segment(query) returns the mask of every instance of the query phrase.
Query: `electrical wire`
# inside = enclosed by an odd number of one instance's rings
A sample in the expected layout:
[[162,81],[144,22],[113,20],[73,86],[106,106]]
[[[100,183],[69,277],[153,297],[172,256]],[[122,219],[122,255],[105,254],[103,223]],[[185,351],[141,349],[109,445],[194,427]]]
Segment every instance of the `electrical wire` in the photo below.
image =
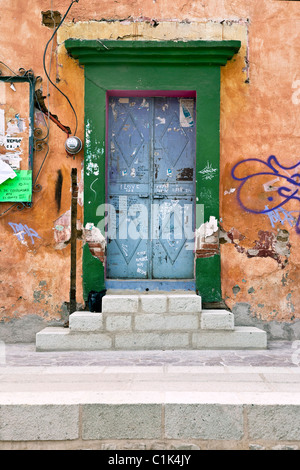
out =
[[[48,131],[50,127],[50,113],[49,108],[50,110],[49,95],[50,97],[49,88],[49,79],[47,82],[47,101],[48,119]],[[54,41],[52,40],[50,55],[49,66],[49,77],[51,74],[52,57],[53,51]],[[51,16],[53,23],[54,29],[55,27],[55,21],[53,11],[53,0],[51,0],[50,6]]]
[[0,61],[0,64],[4,65],[7,69],[11,71],[16,77],[18,75],[8,66],[4,63],[5,62]]
[[75,126],[75,131],[73,135],[76,135],[77,131],[78,124],[78,120],[76,112],[70,100],[67,95],[60,90],[57,86],[51,79],[46,69],[46,67],[45,60],[48,47],[50,43],[54,38],[58,30],[62,24],[70,10],[74,2],[78,4],[79,0],[72,0],[66,12],[61,20],[59,24],[56,28],[51,37],[46,44],[43,56],[43,66],[45,74],[50,83],[65,97],[69,104],[74,114],[76,123]]
[[37,105],[42,115],[44,122],[45,125],[47,129],[47,134],[43,138],[37,139],[38,143],[39,144],[48,146],[45,155],[38,171],[32,184],[33,192],[37,192],[37,186],[41,187],[40,186],[37,182],[38,179],[49,152],[49,146],[47,141],[49,136],[49,128],[50,124],[49,123],[49,118],[48,120],[48,124],[42,111],[38,99],[37,101]]

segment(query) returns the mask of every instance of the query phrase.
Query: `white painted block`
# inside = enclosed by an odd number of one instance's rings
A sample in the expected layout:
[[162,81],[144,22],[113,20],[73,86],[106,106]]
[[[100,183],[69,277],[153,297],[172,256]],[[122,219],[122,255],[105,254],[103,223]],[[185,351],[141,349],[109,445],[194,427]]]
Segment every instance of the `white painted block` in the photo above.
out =
[[129,315],[107,314],[105,320],[106,326],[106,330],[111,332],[114,331],[126,331],[131,330],[132,317]]
[[167,311],[167,300],[168,300],[166,295],[160,294],[162,295],[141,295],[140,297],[141,307],[141,311],[147,313],[163,313]]
[[84,350],[99,350],[110,349],[112,345],[112,340],[109,335],[102,333],[85,333],[81,332],[71,333],[71,330],[63,327],[47,327],[36,334],[36,351],[61,351]]
[[69,327],[72,332],[78,331],[79,332],[87,332],[98,331],[103,328],[103,322],[102,313],[90,312],[73,312],[69,317]]
[[191,330],[197,330],[199,327],[199,319],[198,314],[179,314],[175,315],[169,314],[157,314],[139,314],[135,315],[134,319],[135,323],[135,330],[145,331],[150,330],[159,330],[163,331],[170,330],[182,330],[186,331]]
[[201,297],[195,294],[173,294],[168,296],[169,307],[168,308],[170,313],[191,312],[201,312]]
[[139,303],[139,295],[118,295],[111,294],[105,295],[102,299],[102,313],[129,313],[138,311]]
[[204,310],[201,314],[201,328],[211,330],[234,330],[234,316],[231,312],[224,310]]
[[189,348],[189,333],[157,333],[135,332],[133,333],[116,334],[115,339],[115,349],[132,350],[150,350],[157,349],[164,350],[169,349],[174,350],[172,349]]
[[217,330],[202,330],[199,332],[192,333],[192,348],[195,349],[265,349],[267,346],[267,336],[266,332],[255,327],[235,327],[235,329],[231,331]]

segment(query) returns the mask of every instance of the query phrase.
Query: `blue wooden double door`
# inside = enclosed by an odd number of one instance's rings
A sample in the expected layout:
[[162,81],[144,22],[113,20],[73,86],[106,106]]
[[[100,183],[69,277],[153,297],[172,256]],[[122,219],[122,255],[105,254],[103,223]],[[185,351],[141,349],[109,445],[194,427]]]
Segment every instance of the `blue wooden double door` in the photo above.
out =
[[108,127],[107,180],[107,224],[106,228],[107,244],[107,260],[106,275],[107,279],[127,279],[131,280],[152,279],[194,279],[195,184],[195,110],[193,98],[156,97],[122,97],[111,96],[109,100]]

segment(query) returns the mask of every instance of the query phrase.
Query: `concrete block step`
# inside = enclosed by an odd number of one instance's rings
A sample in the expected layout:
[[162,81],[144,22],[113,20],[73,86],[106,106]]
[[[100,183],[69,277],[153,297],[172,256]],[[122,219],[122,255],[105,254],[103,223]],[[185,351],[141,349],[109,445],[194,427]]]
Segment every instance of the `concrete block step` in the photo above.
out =
[[41,351],[104,350],[169,350],[192,349],[265,349],[267,346],[267,339],[266,332],[254,327],[237,327],[233,330],[206,330],[198,328],[188,330],[184,329],[172,330],[145,330],[141,331],[131,328],[126,331],[114,330],[106,330],[102,332],[73,332],[70,328],[56,327],[48,327],[36,334],[36,350]]
[[84,350],[88,351],[97,350],[105,350],[112,349],[112,338],[104,333],[86,332],[77,332],[73,333],[70,328],[58,327],[47,327],[36,334],[36,351],[79,351]]
[[132,313],[136,312],[153,313],[164,313],[169,312],[178,313],[182,312],[197,313],[201,312],[201,297],[192,293],[190,294],[132,294],[128,295],[116,294],[111,294],[105,295],[102,299],[102,312],[109,313]]
[[103,328],[103,317],[102,313],[91,312],[87,311],[76,312],[72,313],[69,317],[69,327],[71,331],[76,332],[84,332],[101,331]]
[[193,333],[192,340],[192,349],[263,349],[267,348],[267,335],[265,331],[255,327],[249,327],[239,326],[234,328],[234,330],[203,330],[200,332]]
[[69,327],[72,333],[79,332],[108,332],[145,331],[171,331],[184,330],[182,331],[198,330],[200,326],[201,313],[145,313],[141,312],[123,313],[115,313],[111,312],[101,313],[82,311],[71,314],[69,318]]
[[234,330],[234,316],[231,312],[224,310],[203,310],[201,314],[201,328],[208,330]]
[[128,331],[132,330],[141,331],[157,330],[166,331],[181,330],[185,331],[201,329],[214,330],[234,330],[234,316],[231,312],[224,310],[204,310],[198,313],[188,312],[182,311],[178,312],[174,311],[156,313],[144,312],[143,308],[141,312],[120,313],[110,312],[98,313],[86,311],[76,312],[72,313],[69,318],[69,327],[72,332],[123,331]]

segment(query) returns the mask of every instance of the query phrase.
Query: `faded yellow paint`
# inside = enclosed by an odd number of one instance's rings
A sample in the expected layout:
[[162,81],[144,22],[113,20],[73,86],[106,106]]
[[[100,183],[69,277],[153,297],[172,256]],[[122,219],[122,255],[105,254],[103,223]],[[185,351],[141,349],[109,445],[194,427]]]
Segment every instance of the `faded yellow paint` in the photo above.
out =
[[[298,2],[223,0],[197,1],[163,0],[125,0],[121,3],[91,0],[88,4],[82,1],[74,4],[48,55],[51,59],[51,77],[75,105],[79,123],[77,135],[84,141],[84,72],[76,61],[67,56],[63,44],[66,38],[153,40],[240,39],[243,45],[237,56],[222,69],[220,139],[220,224],[226,234],[234,227],[242,236],[234,244],[229,241],[221,245],[222,277],[223,298],[231,309],[237,302],[249,303],[253,317],[265,320],[289,321],[300,317],[299,270],[300,259],[299,236],[291,226],[278,223],[273,228],[267,215],[256,215],[244,212],[236,200],[237,182],[231,178],[231,168],[240,160],[250,158],[266,159],[271,154],[276,155],[282,164],[290,165],[299,161],[300,104],[295,97],[300,73],[299,52],[300,12]],[[43,191],[34,195],[33,209],[21,211],[11,211],[0,218],[1,280],[0,322],[34,313],[48,321],[60,318],[64,303],[69,300],[70,245],[57,250],[54,235],[55,221],[71,208],[70,177],[72,167],[76,165],[80,180],[83,151],[73,159],[67,158],[64,149],[66,134],[50,122],[49,153],[39,180]],[[41,12],[52,8],[64,13],[69,5],[69,0],[32,0],[25,8],[22,0],[8,1],[0,0],[1,14],[1,60],[16,71],[21,67],[32,70],[43,78],[42,87],[44,96],[49,93],[49,109],[62,123],[74,129],[74,117],[67,102],[46,80],[42,65],[44,47],[53,32],[41,22]],[[277,236],[277,228],[288,230],[290,248],[286,266],[282,268],[273,257],[248,257],[246,252],[254,246],[261,230]],[[23,245],[15,236],[8,222],[21,223],[33,228],[41,238]],[[81,255],[82,243],[78,241],[77,301],[83,303],[81,285]],[[63,180],[61,206],[58,212],[55,197],[55,188],[58,169],[62,172]],[[35,169],[37,170],[44,154],[40,152],[35,155]],[[264,199],[265,195],[262,190],[252,196]],[[82,219],[82,210],[79,205],[78,219]],[[8,206],[1,203],[0,214]]]

